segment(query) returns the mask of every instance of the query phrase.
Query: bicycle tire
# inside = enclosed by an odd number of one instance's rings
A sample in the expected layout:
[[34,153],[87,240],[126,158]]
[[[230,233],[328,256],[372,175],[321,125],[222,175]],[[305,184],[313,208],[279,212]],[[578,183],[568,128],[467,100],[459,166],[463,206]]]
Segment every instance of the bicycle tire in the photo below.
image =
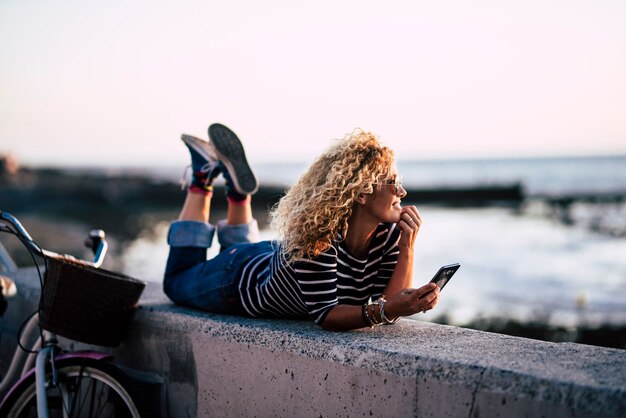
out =
[[[57,387],[48,387],[48,408],[50,418],[64,417],[89,418],[111,417],[124,418],[140,418],[145,403],[138,389],[124,372],[111,363],[90,359],[74,358],[57,363]],[[23,382],[18,390],[14,391],[2,406],[0,416],[10,418],[20,418],[37,417],[37,407],[35,374]],[[50,383],[51,371],[46,370],[46,382]]]

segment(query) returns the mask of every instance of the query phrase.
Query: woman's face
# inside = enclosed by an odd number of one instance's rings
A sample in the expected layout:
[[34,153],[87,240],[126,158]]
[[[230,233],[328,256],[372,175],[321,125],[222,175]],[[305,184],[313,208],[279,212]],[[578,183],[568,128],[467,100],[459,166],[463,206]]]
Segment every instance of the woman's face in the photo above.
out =
[[379,222],[390,223],[396,223],[400,221],[401,212],[402,208],[400,204],[403,197],[407,194],[400,181],[398,173],[394,163],[389,172],[389,176],[378,184],[374,186],[374,193],[365,196],[366,200],[363,209],[372,216],[376,218]]

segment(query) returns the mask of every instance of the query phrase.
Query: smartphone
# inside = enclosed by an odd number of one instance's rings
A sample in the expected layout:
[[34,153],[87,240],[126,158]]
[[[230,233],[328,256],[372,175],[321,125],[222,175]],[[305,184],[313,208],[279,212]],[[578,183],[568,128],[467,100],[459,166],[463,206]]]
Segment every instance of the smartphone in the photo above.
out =
[[436,283],[441,291],[444,287],[460,267],[461,264],[455,263],[453,264],[445,265],[440,268],[431,281],[431,283]]

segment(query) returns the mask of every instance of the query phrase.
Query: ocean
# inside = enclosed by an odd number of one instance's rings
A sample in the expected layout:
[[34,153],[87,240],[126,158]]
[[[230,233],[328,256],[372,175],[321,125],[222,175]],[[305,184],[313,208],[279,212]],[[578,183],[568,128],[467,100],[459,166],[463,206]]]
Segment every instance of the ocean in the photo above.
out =
[[[417,315],[419,319],[432,320],[444,315],[450,324],[463,324],[478,318],[495,317],[510,318],[522,321],[541,321],[560,326],[611,324],[626,326],[626,156],[594,157],[421,161],[398,161],[398,169],[406,185],[412,188],[468,187],[490,185],[521,184],[527,199],[519,206],[456,207],[425,205],[417,207],[425,221],[417,239],[413,284],[417,287],[428,282],[441,265],[458,262],[461,268],[443,291],[438,306],[430,313]],[[168,222],[158,222],[124,249],[125,273],[147,280],[160,281],[168,251],[165,241]],[[261,183],[289,186],[307,169],[304,164],[257,164],[255,168]],[[563,219],[562,208],[551,207],[546,198],[571,197],[568,219]],[[160,168],[153,174],[167,180],[176,180],[182,171]],[[263,239],[274,239],[275,235],[271,230],[262,230]],[[411,195],[403,202],[411,205]]]

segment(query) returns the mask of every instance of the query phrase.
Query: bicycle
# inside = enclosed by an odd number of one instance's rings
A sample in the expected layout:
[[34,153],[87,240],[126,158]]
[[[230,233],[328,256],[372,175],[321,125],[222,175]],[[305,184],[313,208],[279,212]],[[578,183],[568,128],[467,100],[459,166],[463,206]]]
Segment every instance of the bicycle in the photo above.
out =
[[[9,213],[0,211],[0,231],[15,235],[26,247],[34,261],[42,289],[38,309],[22,326],[18,335],[18,344],[7,372],[0,382],[0,417],[96,417],[105,416],[138,418],[149,409],[139,387],[127,373],[113,363],[111,354],[93,351],[61,351],[57,334],[76,341],[105,346],[117,346],[123,335],[122,323],[127,322],[145,286],[144,282],[99,268],[106,254],[107,246],[104,231],[92,231],[86,243],[94,252],[94,262],[55,253],[39,247],[18,220]],[[31,340],[38,335],[31,349],[23,348],[22,339]],[[46,275],[42,275],[36,256],[42,257]],[[103,314],[91,311],[96,309],[110,309]],[[88,279],[88,284],[78,283]],[[113,306],[102,308],[107,303]]]

